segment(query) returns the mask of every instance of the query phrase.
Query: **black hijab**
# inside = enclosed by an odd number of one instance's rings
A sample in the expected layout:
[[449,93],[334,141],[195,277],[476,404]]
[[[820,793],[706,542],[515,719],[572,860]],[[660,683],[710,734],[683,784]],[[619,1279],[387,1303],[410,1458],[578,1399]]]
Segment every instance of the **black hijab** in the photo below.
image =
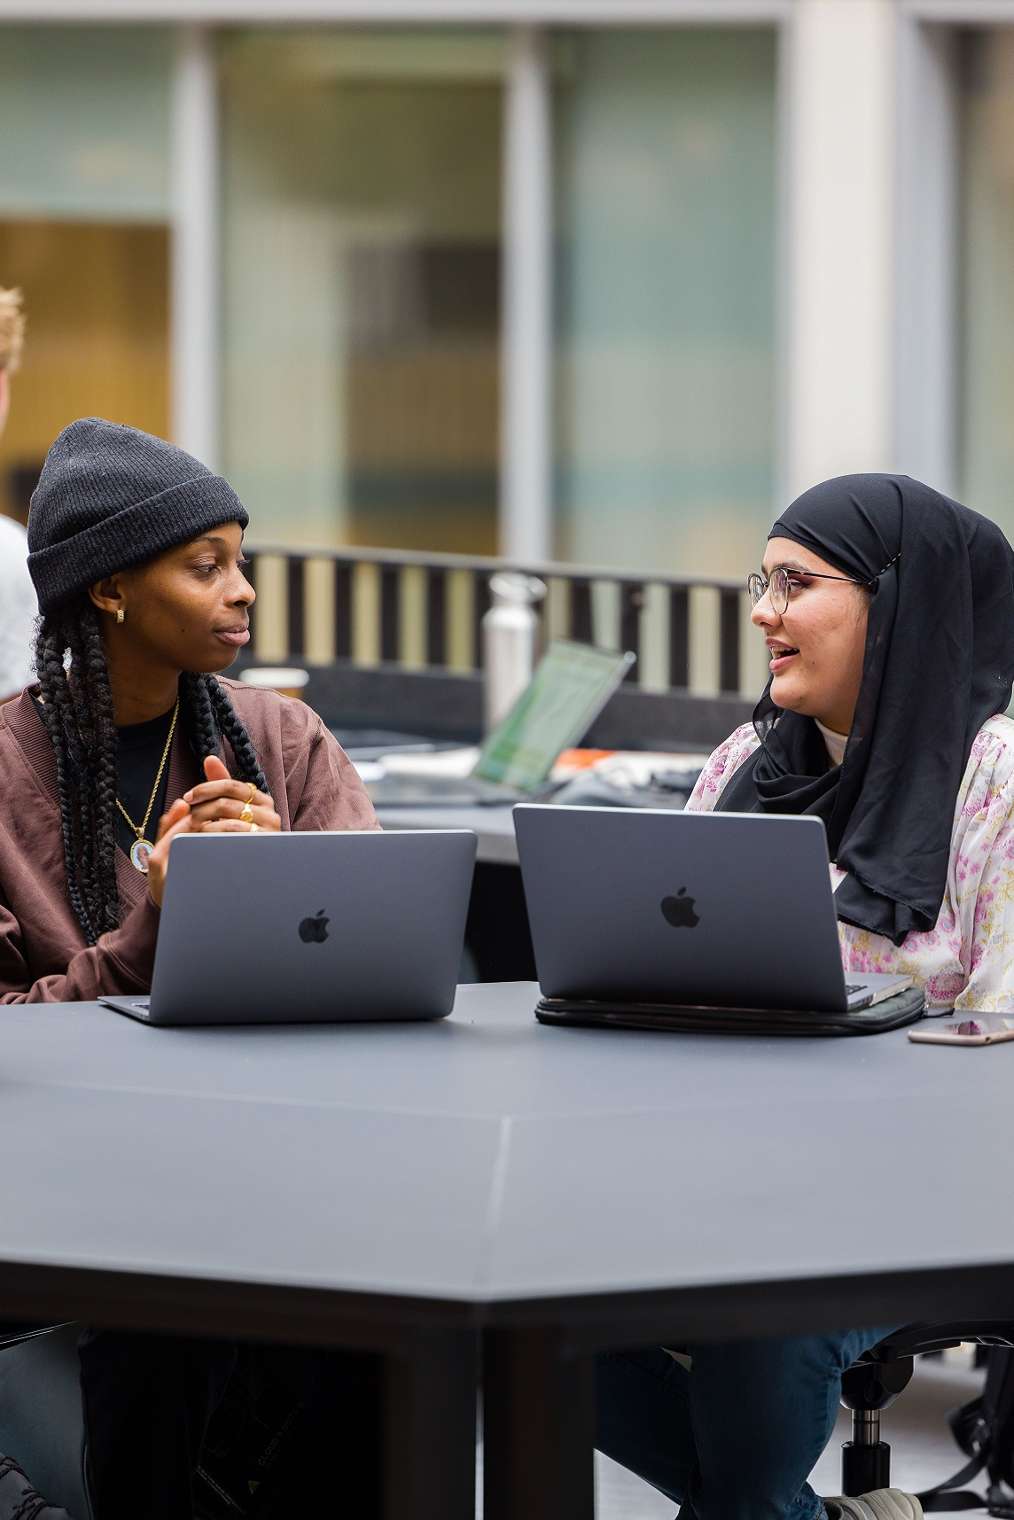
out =
[[908,932],[934,928],[945,891],[955,801],[974,738],[986,719],[1007,709],[1014,679],[1014,552],[997,525],[908,476],[857,474],[825,481],[796,499],[768,534],[794,540],[872,590],[861,687],[843,762],[828,769],[827,749],[814,720],[774,706],[767,687],[753,715],[761,746],[736,772],[718,802],[721,810],[816,814],[825,821],[830,856],[847,874],[835,894],[838,918],[901,943]]

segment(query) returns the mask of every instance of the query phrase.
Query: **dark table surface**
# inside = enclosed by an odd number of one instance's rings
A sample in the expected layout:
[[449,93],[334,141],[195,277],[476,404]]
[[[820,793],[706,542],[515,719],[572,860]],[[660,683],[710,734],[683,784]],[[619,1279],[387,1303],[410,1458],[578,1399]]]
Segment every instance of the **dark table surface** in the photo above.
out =
[[157,1030],[87,1004],[5,1007],[0,1031],[0,1266],[22,1262],[424,1298],[462,1306],[740,1283],[807,1282],[1014,1264],[1014,1219],[1004,1206],[1014,1148],[1014,1045],[971,1049],[913,1046],[903,1033],[852,1039],[776,1040],[542,1028],[533,1021],[534,985],[462,987],[451,1019],[426,1025]]
[[486,1520],[592,1520],[593,1356],[601,1347],[1014,1312],[1014,1218],[1007,1204],[1014,1134],[1014,1044],[968,1049],[911,1045],[903,1031],[874,1037],[796,1040],[541,1028],[533,1019],[533,983],[461,987],[452,1018],[428,1025],[153,1030],[91,1004],[4,1007],[0,1030],[0,1318],[47,1318],[362,1347],[385,1356],[383,1520],[472,1520],[476,1387],[484,1379]]

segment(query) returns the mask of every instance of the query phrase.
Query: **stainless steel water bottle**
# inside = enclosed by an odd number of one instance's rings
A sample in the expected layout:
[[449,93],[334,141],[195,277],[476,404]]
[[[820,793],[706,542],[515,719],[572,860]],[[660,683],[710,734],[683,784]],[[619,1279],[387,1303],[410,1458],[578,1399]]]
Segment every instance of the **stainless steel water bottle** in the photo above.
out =
[[494,573],[489,582],[492,604],[482,618],[485,729],[487,733],[501,721],[531,678],[536,658],[540,621],[534,606],[546,595],[546,584],[535,577],[516,572]]

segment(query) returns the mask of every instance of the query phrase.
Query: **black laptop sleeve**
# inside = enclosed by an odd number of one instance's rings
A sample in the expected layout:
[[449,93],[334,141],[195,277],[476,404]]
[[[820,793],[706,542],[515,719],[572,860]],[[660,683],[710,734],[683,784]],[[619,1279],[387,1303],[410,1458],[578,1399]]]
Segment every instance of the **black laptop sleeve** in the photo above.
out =
[[845,1012],[707,1007],[641,1003],[611,1003],[580,999],[542,998],[536,1006],[536,1019],[546,1024],[706,1033],[811,1036],[875,1034],[899,1028],[921,1019],[925,1010],[925,996],[922,987],[912,987],[872,1007]]

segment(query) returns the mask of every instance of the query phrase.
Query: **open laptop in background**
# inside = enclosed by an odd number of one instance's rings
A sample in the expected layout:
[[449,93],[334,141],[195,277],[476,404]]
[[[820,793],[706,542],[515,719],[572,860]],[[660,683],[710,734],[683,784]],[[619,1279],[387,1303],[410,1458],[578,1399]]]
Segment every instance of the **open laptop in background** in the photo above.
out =
[[451,1012],[461,957],[477,840],[469,830],[303,832],[256,835],[183,835],[173,842],[156,949],[150,997],[101,998],[104,1005],[153,1025],[340,1022],[438,1019]]
[[547,784],[550,773],[559,755],[582,738],[634,662],[634,654],[609,651],[561,639],[550,644],[527,687],[499,725],[486,737],[472,772],[466,777],[413,775],[383,777],[366,785],[375,806],[402,806],[504,804],[537,797]]
[[[572,1022],[621,1022],[644,1023],[645,1008],[654,1008],[663,1026],[666,1008],[695,1011],[700,1029],[723,1010],[805,1010],[815,1018],[820,1014],[858,1016],[911,987],[910,976],[843,972],[823,822],[815,817],[522,806],[513,813],[543,1010],[573,1011]],[[913,994],[916,1018],[922,1002],[921,992]]]

